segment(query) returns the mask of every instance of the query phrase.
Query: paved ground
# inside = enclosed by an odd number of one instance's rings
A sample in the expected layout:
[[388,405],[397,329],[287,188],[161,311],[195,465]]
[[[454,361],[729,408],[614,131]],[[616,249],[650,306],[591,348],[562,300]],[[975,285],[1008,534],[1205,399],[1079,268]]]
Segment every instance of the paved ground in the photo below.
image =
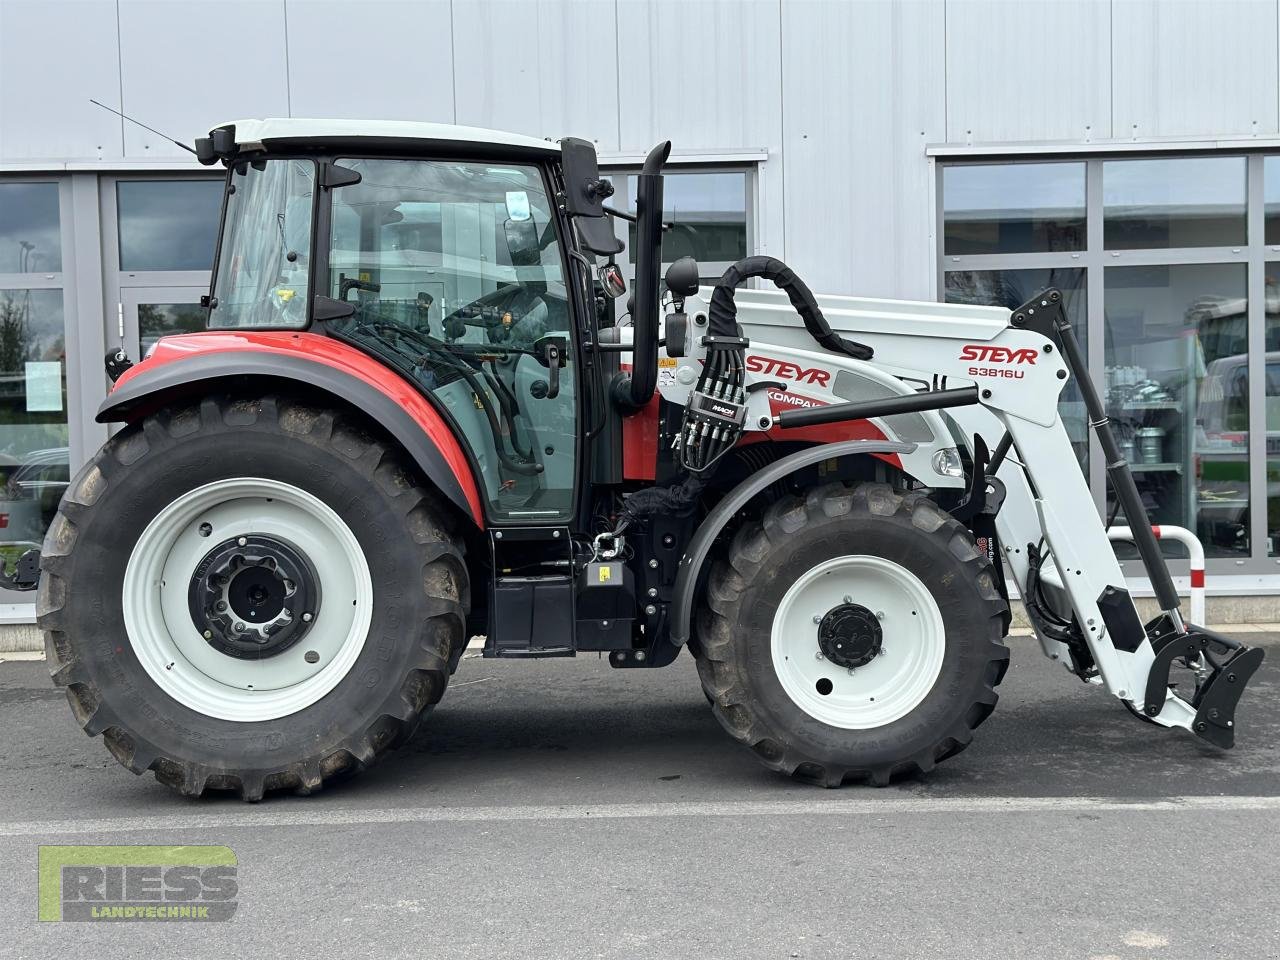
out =
[[[1280,947],[1280,635],[1249,635],[1273,648],[1239,713],[1240,746],[1227,754],[1135,721],[1113,700],[1076,682],[1019,639],[1000,705],[971,748],[923,782],[828,792],[770,775],[722,733],[707,709],[688,660],[662,671],[614,671],[597,659],[519,664],[466,659],[433,723],[410,746],[368,774],[312,799],[282,798],[251,806],[235,801],[184,801],[149,779],[134,778],[74,726],[62,695],[51,688],[43,662],[0,665],[0,957],[439,957],[658,958],[818,957],[1181,960],[1275,958]],[[229,844],[239,857],[240,907],[232,923],[193,926],[36,923],[36,848],[41,844],[142,843]]]

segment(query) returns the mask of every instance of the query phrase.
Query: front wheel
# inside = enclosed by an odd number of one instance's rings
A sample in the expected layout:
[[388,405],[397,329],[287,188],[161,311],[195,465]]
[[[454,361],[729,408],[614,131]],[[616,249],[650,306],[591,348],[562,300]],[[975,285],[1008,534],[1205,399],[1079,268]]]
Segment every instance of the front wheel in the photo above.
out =
[[698,670],[721,724],[771,768],[832,787],[854,779],[885,785],[897,774],[926,771],[964,748],[994,707],[1009,655],[1001,641],[1008,626],[1008,609],[994,582],[994,571],[965,528],[921,493],[902,494],[883,484],[833,484],[773,503],[758,523],[745,524],[712,569],[698,623]]
[[461,650],[468,596],[466,569],[446,511],[401,463],[396,451],[343,416],[282,398],[225,398],[154,414],[114,437],[72,483],[44,544],[38,610],[54,680],[64,687],[79,722],[135,774],[150,770],[186,795],[198,796],[207,788],[235,790],[250,801],[277,787],[312,793],[329,777],[362,769],[409,735],[441,696]]

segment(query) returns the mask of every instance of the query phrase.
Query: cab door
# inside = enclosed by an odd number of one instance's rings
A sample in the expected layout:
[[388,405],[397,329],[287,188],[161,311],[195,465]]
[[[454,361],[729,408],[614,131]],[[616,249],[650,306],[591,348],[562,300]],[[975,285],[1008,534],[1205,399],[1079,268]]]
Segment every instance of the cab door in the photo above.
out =
[[573,360],[572,309],[553,209],[540,168],[536,164],[380,159],[340,159],[341,165],[359,174],[359,182],[332,189],[326,295],[353,305],[354,313],[341,327],[342,334],[386,360],[425,389],[453,421],[474,458],[492,521],[564,523],[572,516],[577,473],[577,369]]

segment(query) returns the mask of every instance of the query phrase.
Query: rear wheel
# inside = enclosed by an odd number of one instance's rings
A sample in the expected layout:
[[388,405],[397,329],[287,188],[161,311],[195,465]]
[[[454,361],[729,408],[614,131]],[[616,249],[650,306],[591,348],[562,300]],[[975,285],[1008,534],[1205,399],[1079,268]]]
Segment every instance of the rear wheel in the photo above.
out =
[[760,522],[743,526],[712,570],[698,622],[698,669],[722,725],[772,768],[832,787],[854,779],[886,785],[894,775],[925,771],[964,748],[997,702],[995,690],[1008,665],[1008,649],[1000,642],[1008,627],[1008,608],[995,586],[993,570],[965,528],[922,494],[902,494],[883,484],[833,485],[814,489],[803,499],[789,497],[772,504]]
[[250,801],[277,787],[312,793],[330,776],[358,771],[409,736],[442,693],[461,652],[468,599],[466,569],[447,513],[387,445],[342,416],[281,398],[206,398],[199,406],[160,411],[114,437],[72,483],[44,545],[38,610],[55,682],[65,686],[78,721],[134,773],[154,770],[158,779],[196,797],[207,788],[235,790]]

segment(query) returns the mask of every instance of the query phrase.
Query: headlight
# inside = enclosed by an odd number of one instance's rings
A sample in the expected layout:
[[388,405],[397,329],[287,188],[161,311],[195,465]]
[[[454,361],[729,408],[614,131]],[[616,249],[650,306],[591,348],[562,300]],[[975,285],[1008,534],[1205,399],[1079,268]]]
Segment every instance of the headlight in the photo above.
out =
[[940,475],[955,478],[964,478],[964,466],[958,450],[952,447],[937,450],[932,456],[932,466],[936,473]]

